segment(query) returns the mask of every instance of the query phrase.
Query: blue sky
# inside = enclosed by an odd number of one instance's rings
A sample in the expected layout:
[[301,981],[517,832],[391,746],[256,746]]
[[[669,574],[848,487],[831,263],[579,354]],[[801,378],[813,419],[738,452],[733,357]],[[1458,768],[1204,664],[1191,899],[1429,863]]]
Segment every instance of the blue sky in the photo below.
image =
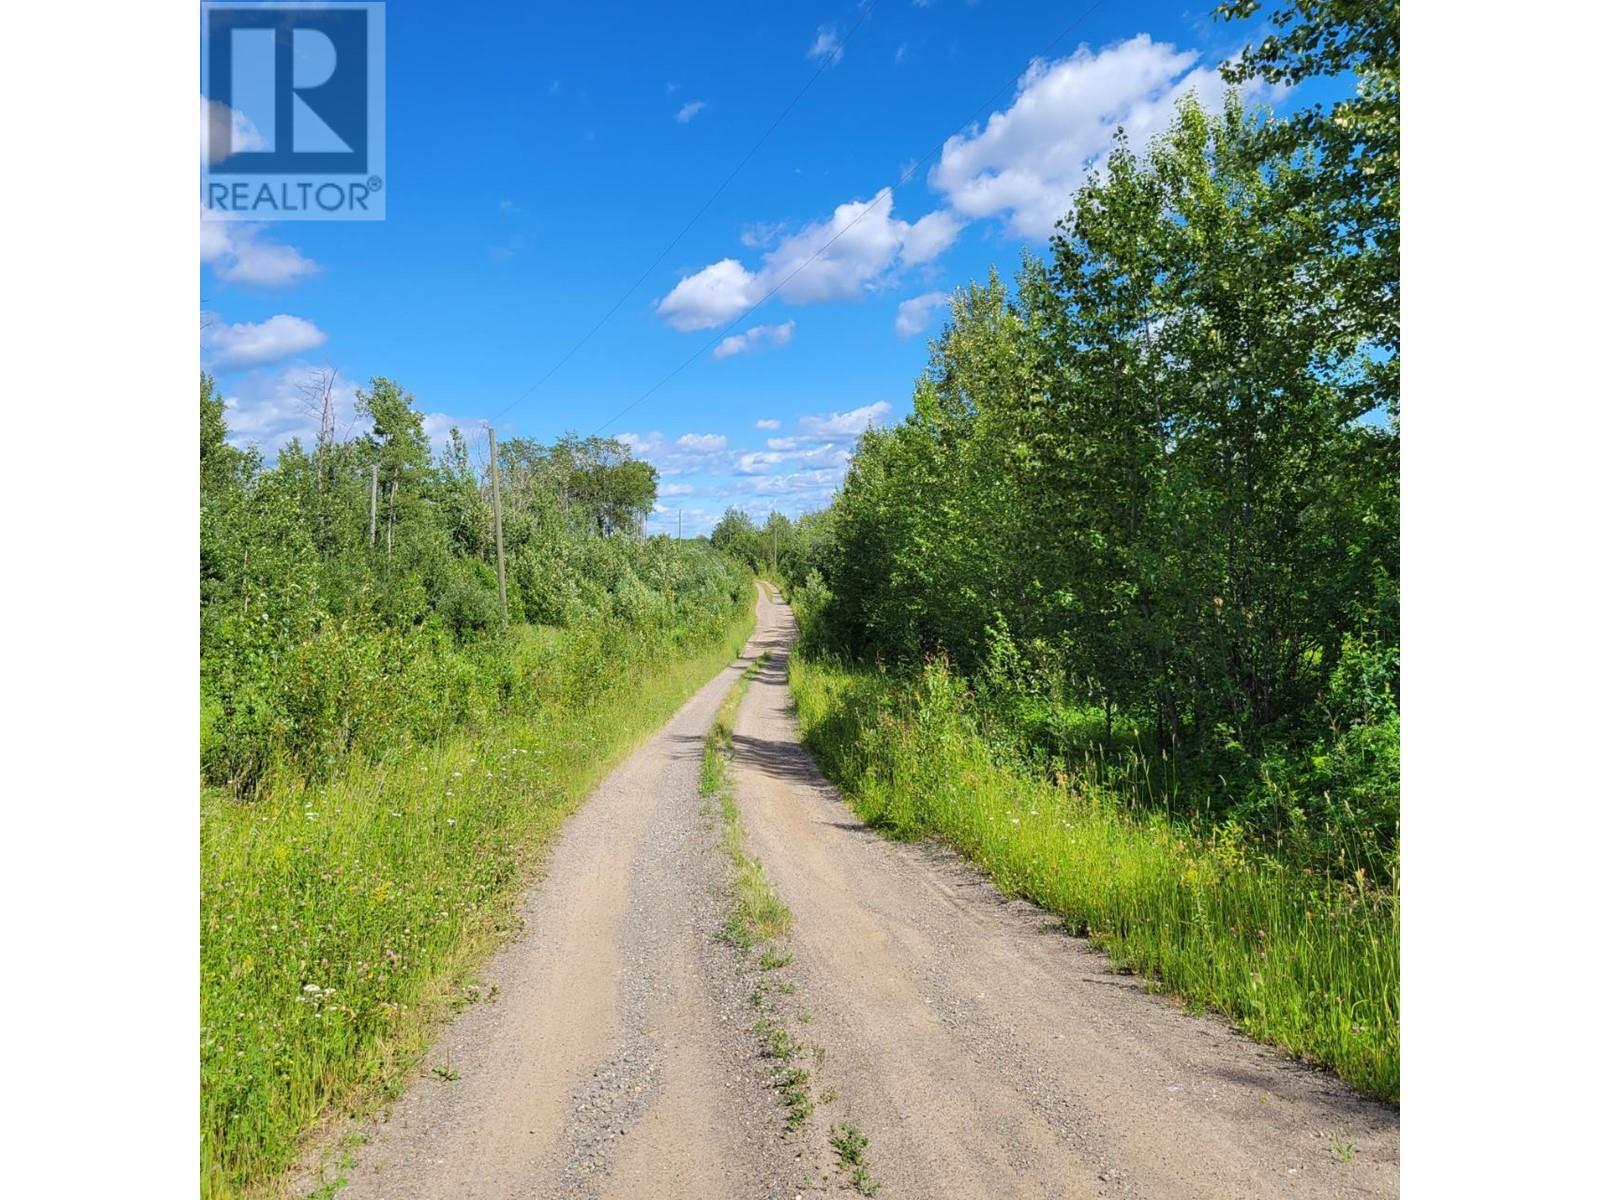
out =
[[[337,369],[343,426],[354,433],[353,388],[382,373],[412,390],[436,437],[456,422],[481,453],[484,421],[502,436],[620,435],[662,472],[658,528],[704,533],[730,503],[762,519],[771,508],[793,514],[826,505],[862,427],[903,417],[949,291],[998,268],[1009,279],[1025,248],[1044,249],[1052,222],[1120,123],[1138,140],[1166,125],[1174,98],[1192,88],[1210,102],[1221,94],[1214,68],[1249,38],[1249,27],[1215,24],[1203,6],[1111,3],[1034,4],[956,0],[701,5],[481,3],[470,8],[405,0],[387,6],[387,220],[202,226],[202,364],[219,378],[236,440],[275,448],[316,428],[296,388],[310,369]],[[632,286],[803,88],[804,94],[724,190],[594,336],[534,392],[526,394]]]

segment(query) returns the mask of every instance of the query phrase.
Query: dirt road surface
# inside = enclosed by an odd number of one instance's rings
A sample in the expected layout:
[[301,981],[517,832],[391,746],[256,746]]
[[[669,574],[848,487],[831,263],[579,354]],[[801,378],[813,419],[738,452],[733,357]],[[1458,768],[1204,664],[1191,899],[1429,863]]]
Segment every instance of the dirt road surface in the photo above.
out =
[[793,972],[828,1048],[827,1066],[853,1121],[871,1140],[869,1154],[885,1195],[916,1197],[1140,1197],[1183,1198],[1397,1196],[1399,1113],[1235,1033],[1219,1020],[1195,1017],[1122,974],[1033,904],[1006,901],[987,880],[948,852],[887,841],[863,827],[799,746],[786,680],[787,649],[795,632],[789,609],[767,603],[759,626],[778,647],[751,687],[734,728],[734,775],[749,847],[794,913]]
[[[864,829],[799,747],[784,674],[795,627],[788,607],[764,590],[746,660],[716,677],[602,785],[570,821],[524,905],[527,933],[498,953],[481,978],[498,998],[466,1010],[441,1035],[407,1094],[367,1134],[343,1197],[366,1200],[610,1197],[794,1197],[850,1187],[828,1148],[828,1129],[848,1121],[871,1140],[866,1154],[882,1197],[1144,1197],[1180,1200],[1398,1195],[1398,1112],[1145,990],[1028,903],[1004,901],[987,881],[945,852],[889,842]],[[785,1135],[771,1061],[759,1057],[749,996],[759,968],[716,937],[727,910],[728,862],[697,786],[699,754],[716,709],[745,663],[766,649],[772,656],[753,681],[736,720],[733,777],[748,846],[795,917],[782,984],[784,1012],[809,1049],[818,1107],[800,1133]]]

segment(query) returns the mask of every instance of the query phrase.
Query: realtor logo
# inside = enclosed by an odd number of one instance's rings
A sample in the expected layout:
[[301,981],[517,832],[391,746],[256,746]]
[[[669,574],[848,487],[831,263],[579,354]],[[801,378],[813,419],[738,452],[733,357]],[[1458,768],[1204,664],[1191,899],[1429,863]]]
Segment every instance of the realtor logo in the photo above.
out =
[[202,4],[202,212],[213,219],[382,219],[384,212],[384,4],[215,3]]

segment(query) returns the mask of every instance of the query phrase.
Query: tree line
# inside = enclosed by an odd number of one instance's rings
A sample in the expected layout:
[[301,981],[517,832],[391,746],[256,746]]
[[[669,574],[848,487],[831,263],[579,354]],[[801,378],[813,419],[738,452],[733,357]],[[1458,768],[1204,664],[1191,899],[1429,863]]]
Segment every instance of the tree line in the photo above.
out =
[[[1352,826],[1386,852],[1397,840],[1399,654],[1398,5],[1303,0],[1271,18],[1274,32],[1228,68],[1236,84],[1254,73],[1274,83],[1352,72],[1354,97],[1284,118],[1247,110],[1236,90],[1215,114],[1186,99],[1166,133],[1138,152],[1120,135],[1107,163],[1079,190],[1044,259],[1028,256],[1010,288],[996,274],[959,292],[901,425],[867,432],[821,529],[788,570],[804,588],[810,649],[900,665],[943,654],[985,687],[1025,747],[1056,758],[1084,744],[1083,709],[1095,711],[1101,747],[1130,743],[1185,767],[1184,803],[1215,804],[1260,825]],[[1257,6],[1238,2],[1218,11],[1236,17]]]
[[485,707],[509,702],[507,631],[525,625],[584,629],[602,640],[629,637],[648,645],[664,645],[722,632],[733,609],[747,600],[736,566],[705,548],[641,536],[656,495],[656,472],[615,439],[569,435],[551,444],[515,437],[498,445],[508,602],[502,615],[495,569],[496,551],[489,479],[474,463],[458,428],[436,454],[413,396],[393,380],[377,377],[357,393],[357,410],[367,427],[352,438],[337,438],[328,419],[311,447],[292,439],[269,465],[257,448],[240,449],[229,442],[224,401],[209,375],[200,379],[200,613],[203,773],[209,781],[249,793],[274,763],[312,774],[328,771],[346,755],[443,735]]

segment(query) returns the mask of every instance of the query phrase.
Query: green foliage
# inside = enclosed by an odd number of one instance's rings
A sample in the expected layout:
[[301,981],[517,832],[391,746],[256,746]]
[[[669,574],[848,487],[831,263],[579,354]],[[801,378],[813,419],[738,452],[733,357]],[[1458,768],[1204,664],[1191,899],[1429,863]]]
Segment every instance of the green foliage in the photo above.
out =
[[[509,696],[487,480],[473,467],[459,431],[435,462],[413,397],[392,380],[377,377],[356,399],[371,431],[348,442],[322,441],[310,452],[291,442],[269,469],[258,454],[228,445],[222,402],[208,376],[201,379],[201,663],[207,716],[201,767],[204,780],[249,796],[273,771],[324,779],[351,754],[379,755],[424,742],[500,710]],[[699,548],[637,538],[655,494],[655,472],[612,439],[566,437],[552,447],[517,438],[500,447],[508,561],[507,618],[565,628],[579,626],[603,643],[621,630],[693,644],[742,586],[737,567]]]
[[764,551],[760,532],[748,514],[739,509],[729,508],[713,530],[710,540],[712,545],[729,556],[744,561],[753,568],[771,558]]
[[[1387,402],[1395,348],[1385,307],[1371,298],[1387,267],[1378,205],[1364,219],[1326,177],[1346,167],[1266,116],[1249,117],[1233,96],[1217,115],[1184,101],[1169,131],[1138,156],[1120,139],[1104,170],[1085,183],[1052,243],[1051,261],[1027,259],[1012,291],[996,275],[959,293],[902,425],[867,432],[810,554],[786,565],[804,635],[801,649],[908,667],[938,653],[981,682],[986,736],[1049,775],[1092,755],[1150,799],[1220,824],[1231,819],[1314,865],[1392,877],[1397,843],[1398,425],[1373,421],[1373,409]],[[1353,64],[1364,52],[1352,41],[1339,61]]]
[[509,552],[507,620],[501,614],[487,482],[473,466],[459,432],[435,462],[412,397],[391,380],[376,379],[357,398],[372,430],[350,441],[286,446],[273,466],[228,444],[222,402],[209,378],[201,376],[202,1194],[222,1196],[268,1183],[293,1157],[299,1136],[332,1104],[352,1103],[401,1078],[461,973],[504,929],[531,856],[625,747],[665,717],[742,644],[752,622],[748,571],[707,546],[638,538],[655,490],[654,472],[614,441],[566,438],[551,448],[516,440],[501,449]]
[[[1400,87],[1400,0],[1291,0],[1268,18],[1274,31],[1223,67],[1224,77],[1236,83],[1252,77],[1290,87],[1309,78],[1354,74],[1355,92],[1329,106],[1313,105],[1258,131],[1260,156],[1297,150],[1311,157],[1317,168],[1303,176],[1296,202],[1325,215],[1339,239],[1324,264],[1340,290],[1340,305],[1373,331],[1375,342],[1386,354],[1372,369],[1373,399],[1397,416],[1399,397]],[[1246,18],[1260,9],[1259,0],[1228,0],[1215,11],[1223,19]]]
[[[464,974],[514,921],[513,903],[531,863],[565,816],[626,750],[672,712],[743,644],[753,622],[746,589],[738,603],[720,589],[683,639],[610,625],[553,631],[522,627],[482,648],[474,683],[504,697],[495,709],[381,758],[352,754],[322,781],[279,772],[245,803],[216,788],[203,792],[200,829],[202,1194],[224,1197],[270,1180],[292,1160],[300,1136],[331,1105],[354,1104],[400,1082],[423,1048],[430,1022],[453,1004]],[[310,671],[302,684],[309,703],[325,698]],[[407,703],[400,686],[378,693],[382,701]],[[362,718],[382,722],[378,701],[360,708]],[[372,640],[354,636],[355,646],[371,651]]]
[[[1227,68],[1233,81],[1354,74],[1355,96],[1281,120],[1245,113],[1236,95],[1214,116],[1190,101],[1142,155],[1120,140],[1058,227],[1048,262],[1027,258],[1012,290],[994,274],[959,293],[902,425],[868,432],[808,554],[784,565],[802,640],[789,669],[805,741],[866,822],[897,838],[939,837],[984,867],[1004,890],[1034,898],[1125,965],[1384,1098],[1399,1092],[1398,4],[1295,0],[1272,18],[1273,33]],[[1221,7],[1223,18],[1253,13],[1253,0]]]

